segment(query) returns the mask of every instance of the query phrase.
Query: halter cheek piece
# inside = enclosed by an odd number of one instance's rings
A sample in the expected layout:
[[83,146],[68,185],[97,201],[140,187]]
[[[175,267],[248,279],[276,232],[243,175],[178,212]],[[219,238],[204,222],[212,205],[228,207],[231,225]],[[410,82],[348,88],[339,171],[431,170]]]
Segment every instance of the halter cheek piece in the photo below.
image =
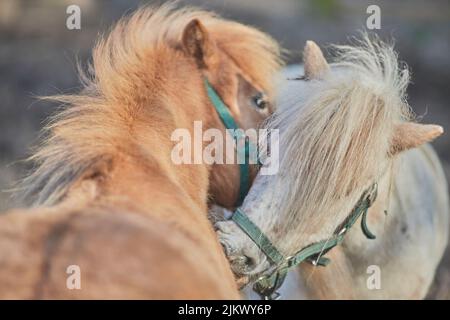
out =
[[226,128],[232,130],[233,134],[233,138],[235,139],[237,147],[239,146],[238,141],[244,140],[244,146],[243,150],[238,148],[237,152],[238,154],[238,160],[243,154],[244,160],[242,164],[239,164],[240,172],[240,181],[239,196],[237,201],[236,206],[240,206],[248,192],[250,185],[250,181],[249,162],[248,160],[250,152],[250,144],[248,140],[242,132],[239,128],[232,115],[227,107],[223,101],[206,78],[204,78],[204,81],[207,93],[210,100],[214,106],[219,117]]
[[271,262],[272,266],[268,271],[255,282],[253,289],[264,299],[275,299],[279,297],[277,291],[281,286],[289,270],[294,267],[305,261],[308,261],[315,265],[325,266],[331,261],[323,256],[334,247],[342,243],[345,235],[362,214],[361,227],[364,234],[368,239],[376,239],[375,235],[368,229],[366,222],[367,212],[369,208],[375,200],[377,195],[377,184],[375,183],[368,188],[362,195],[346,220],[338,227],[333,235],[328,239],[310,245],[302,249],[292,256],[284,257],[261,230],[238,208],[233,215],[232,219],[251,239],[268,258]]
[[[268,258],[272,264],[271,268],[255,282],[253,288],[263,299],[275,299],[279,297],[277,291],[281,286],[289,270],[303,262],[308,261],[315,265],[320,265],[325,266],[331,261],[323,256],[334,247],[342,243],[345,235],[362,214],[361,227],[364,234],[368,239],[376,239],[375,235],[371,233],[367,226],[366,219],[368,210],[377,197],[377,184],[373,183],[362,195],[348,217],[337,229],[331,238],[310,245],[304,248],[292,256],[286,257],[278,250],[261,230],[238,208],[233,215],[232,219],[250,238]],[[245,140],[244,150],[238,148],[237,153],[240,155],[245,154],[244,163],[240,164],[240,185],[239,196],[236,206],[240,206],[248,192],[250,179],[248,158],[250,150],[250,144],[241,131],[227,107],[220,97],[205,77],[204,81],[207,94],[226,129],[232,129],[233,137],[237,142],[241,139]]]

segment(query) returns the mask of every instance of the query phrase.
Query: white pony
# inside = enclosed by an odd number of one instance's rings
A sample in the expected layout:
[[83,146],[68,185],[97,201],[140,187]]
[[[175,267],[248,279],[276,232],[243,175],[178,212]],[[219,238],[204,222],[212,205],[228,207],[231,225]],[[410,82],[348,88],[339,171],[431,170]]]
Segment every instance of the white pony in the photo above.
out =
[[[405,96],[405,91],[410,79],[408,70],[400,66],[392,46],[365,37],[355,46],[335,46],[337,54],[335,62],[328,65],[316,43],[308,41],[304,52],[305,75],[289,83],[279,103],[279,107],[267,127],[280,129],[280,168],[277,175],[269,176],[259,175],[240,209],[262,232],[284,257],[289,257],[312,244],[325,243],[343,231],[346,239],[326,253],[331,262],[326,268],[305,263],[300,264],[298,281],[307,288],[300,296],[311,298],[334,299],[419,299],[425,297],[448,241],[449,209],[447,183],[439,161],[429,143],[444,132],[441,126],[414,123]],[[217,222],[218,235],[236,275],[244,282],[255,282],[260,276],[277,267],[234,221]],[[362,219],[377,239],[366,239],[358,223],[348,230],[341,230],[363,194],[373,185],[378,185],[378,196]],[[315,263],[328,250],[313,256]]]

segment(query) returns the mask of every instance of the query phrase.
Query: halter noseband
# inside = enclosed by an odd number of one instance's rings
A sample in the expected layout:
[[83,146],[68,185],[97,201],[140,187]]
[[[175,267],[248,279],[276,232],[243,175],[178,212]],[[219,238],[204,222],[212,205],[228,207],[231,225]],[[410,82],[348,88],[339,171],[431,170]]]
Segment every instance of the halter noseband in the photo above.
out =
[[376,239],[375,235],[369,231],[366,223],[367,211],[377,197],[377,184],[373,183],[362,195],[348,217],[336,230],[331,238],[310,245],[302,249],[292,256],[286,257],[278,250],[261,230],[238,208],[233,215],[232,219],[250,238],[267,257],[272,262],[272,266],[267,273],[259,278],[254,285],[252,289],[265,299],[275,299],[279,297],[279,293],[276,292],[282,285],[289,270],[304,261],[308,261],[316,265],[326,266],[330,262],[329,258],[321,257],[334,247],[341,244],[347,231],[352,227],[358,218],[362,215],[361,223],[361,227],[364,234],[368,239]]
[[237,206],[241,205],[244,199],[248,192],[250,179],[249,164],[248,157],[249,159],[249,141],[245,139],[245,135],[240,131],[238,126],[229,110],[223,101],[206,78],[204,78],[204,81],[207,93],[210,100],[214,106],[219,117],[226,128],[233,130],[233,138],[235,139],[237,147],[239,139],[244,139],[245,146],[243,151],[238,149],[237,153],[244,152],[244,162],[241,164],[239,164],[240,172],[240,181],[239,196],[236,205]]

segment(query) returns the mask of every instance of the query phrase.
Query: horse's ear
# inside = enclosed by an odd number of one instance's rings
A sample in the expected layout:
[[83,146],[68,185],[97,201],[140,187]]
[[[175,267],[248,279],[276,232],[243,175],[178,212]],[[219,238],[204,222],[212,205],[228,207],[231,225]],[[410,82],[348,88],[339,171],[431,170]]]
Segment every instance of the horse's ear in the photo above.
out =
[[421,124],[409,122],[398,124],[395,125],[394,132],[391,143],[390,152],[391,155],[394,155],[406,150],[414,148],[431,141],[441,135],[444,131],[442,127],[438,125],[425,124]]
[[322,51],[314,41],[307,41],[304,50],[303,56],[305,76],[309,79],[319,79],[325,74],[329,71],[329,66],[323,55]]
[[207,68],[207,61],[209,57],[211,57],[214,51],[214,45],[212,41],[209,37],[208,33],[206,29],[199,20],[194,19],[188,23],[183,32],[182,39],[183,49],[188,55],[193,57],[196,61],[199,67],[203,68]]

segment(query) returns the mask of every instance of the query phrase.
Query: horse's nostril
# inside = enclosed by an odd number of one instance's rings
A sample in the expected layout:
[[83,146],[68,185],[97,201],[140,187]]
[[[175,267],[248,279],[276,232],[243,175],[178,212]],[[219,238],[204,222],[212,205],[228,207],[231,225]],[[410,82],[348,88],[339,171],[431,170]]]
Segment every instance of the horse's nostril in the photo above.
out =
[[252,270],[256,265],[256,260],[253,258],[248,256],[244,256],[246,260],[245,265],[246,265],[248,269]]
[[241,255],[241,256],[236,257],[231,260],[232,268],[235,273],[241,274],[245,274],[251,272],[256,266],[256,260],[253,258],[245,255]]

